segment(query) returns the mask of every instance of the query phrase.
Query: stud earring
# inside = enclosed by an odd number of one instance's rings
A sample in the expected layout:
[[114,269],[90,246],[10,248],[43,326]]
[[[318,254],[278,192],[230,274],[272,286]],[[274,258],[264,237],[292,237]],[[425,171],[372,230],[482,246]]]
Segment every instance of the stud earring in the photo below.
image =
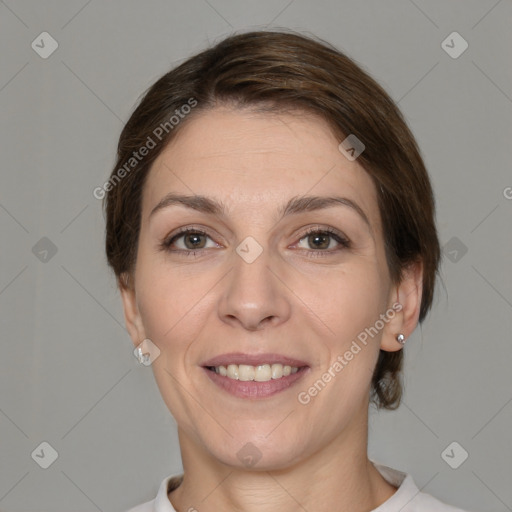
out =
[[140,364],[147,366],[149,362],[150,357],[150,353],[143,353],[142,348],[138,346],[136,353],[137,358]]
[[405,336],[402,334],[398,334],[396,337],[396,339],[402,346],[405,345]]

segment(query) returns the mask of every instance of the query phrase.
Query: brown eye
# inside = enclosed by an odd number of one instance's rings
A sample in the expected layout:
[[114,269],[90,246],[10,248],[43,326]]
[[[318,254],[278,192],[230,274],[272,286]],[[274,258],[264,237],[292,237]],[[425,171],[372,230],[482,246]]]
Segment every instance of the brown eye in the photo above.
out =
[[[201,250],[207,248],[206,244],[209,238],[211,240],[210,236],[205,232],[197,229],[192,229],[184,229],[164,241],[161,245],[162,249],[173,252],[191,253],[196,250]],[[212,245],[216,247],[216,244]]]
[[196,232],[190,232],[182,236],[184,241],[184,245],[189,249],[199,249],[204,248],[205,239],[204,239],[206,235]]
[[305,239],[307,247],[301,247],[313,253],[314,252],[323,253],[321,252],[331,253],[337,251],[336,244],[342,248],[347,248],[350,246],[350,242],[339,233],[335,232],[331,228],[323,229],[314,228],[305,233],[305,235],[300,239],[299,244]]
[[317,249],[328,249],[330,243],[331,235],[327,234],[321,234],[317,234],[307,235],[308,242],[312,248]]

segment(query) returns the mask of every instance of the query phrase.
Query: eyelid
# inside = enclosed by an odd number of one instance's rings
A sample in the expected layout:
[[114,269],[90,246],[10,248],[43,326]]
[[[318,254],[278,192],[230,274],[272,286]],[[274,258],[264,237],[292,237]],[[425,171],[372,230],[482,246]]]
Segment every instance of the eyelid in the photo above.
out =
[[[180,238],[180,237],[189,233],[197,233],[208,237],[213,240],[213,235],[205,228],[193,225],[188,225],[179,228],[168,235],[164,237],[160,245],[162,246],[169,247],[173,240]],[[192,252],[190,250],[185,252]],[[215,244],[219,245],[216,241]],[[202,250],[201,248],[197,250]],[[180,250],[176,251],[179,252]]]
[[[208,229],[193,225],[188,225],[179,228],[168,235],[161,241],[159,245],[162,250],[177,253],[190,253],[201,252],[209,248],[189,249],[176,249],[171,251],[169,247],[176,240],[189,233],[198,233],[211,239],[215,244],[219,245],[214,239]],[[301,231],[293,237],[298,239],[294,245],[296,245],[310,234],[317,233],[325,233],[334,238],[344,250],[351,246],[351,240],[342,232],[330,226],[317,224],[309,227]],[[300,250],[312,253],[325,253],[328,255],[343,249],[331,249],[329,250],[313,249],[301,249]]]
[[325,226],[317,225],[308,228],[299,235],[296,236],[300,237],[296,245],[302,240],[311,234],[316,233],[321,233],[326,234],[335,240],[342,247],[337,249],[323,250],[305,249],[301,249],[309,253],[321,254],[325,254],[327,255],[341,251],[341,250],[351,248],[352,244],[351,240],[342,232],[330,226]]
[[298,235],[301,239],[310,234],[318,232],[328,233],[333,235],[337,235],[338,237],[343,239],[344,241],[349,242],[348,237],[342,232],[330,226],[326,225],[321,225],[317,225],[311,226],[307,228]]

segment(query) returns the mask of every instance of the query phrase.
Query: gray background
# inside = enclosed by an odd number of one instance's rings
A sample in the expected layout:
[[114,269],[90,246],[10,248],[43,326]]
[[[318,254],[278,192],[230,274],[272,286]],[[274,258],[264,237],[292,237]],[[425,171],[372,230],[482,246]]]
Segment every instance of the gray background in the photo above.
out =
[[[443,500],[473,511],[512,511],[512,378],[511,374],[512,242],[512,150],[512,70],[510,65],[512,4],[509,0],[455,1],[238,1],[232,0],[70,1],[0,0],[0,107],[1,165],[0,212],[1,235],[0,298],[1,343],[0,370],[0,511],[42,510],[69,511],[123,510],[154,497],[162,478],[181,469],[174,421],[160,397],[150,367],[140,366],[132,355],[133,346],[124,326],[120,299],[103,254],[103,221],[101,205],[91,192],[107,178],[114,161],[117,138],[139,95],[160,75],[206,45],[236,31],[268,27],[286,27],[318,35],[338,46],[368,70],[399,104],[417,138],[430,171],[437,200],[439,233],[444,249],[442,276],[431,315],[406,343],[405,400],[398,412],[371,412],[369,454],[378,461],[412,473],[419,487]],[[440,44],[455,30],[470,44],[459,58],[452,58]],[[58,49],[44,60],[30,45],[45,30],[58,42]],[[42,470],[33,452],[43,441],[59,453],[51,466]],[[470,457],[457,469],[450,468],[441,453],[454,441],[460,444],[449,454],[454,461],[466,450]]]

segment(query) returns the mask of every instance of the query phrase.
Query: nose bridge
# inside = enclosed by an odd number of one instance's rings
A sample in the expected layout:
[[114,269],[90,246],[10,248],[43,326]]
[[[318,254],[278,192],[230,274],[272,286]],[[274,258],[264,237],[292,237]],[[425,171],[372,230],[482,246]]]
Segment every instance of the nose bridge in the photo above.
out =
[[274,274],[278,270],[272,268],[272,264],[279,260],[270,251],[267,246],[259,243],[255,236],[247,236],[234,250],[232,256],[232,271],[228,275],[228,285],[225,290],[220,305],[219,314],[224,320],[237,318],[247,329],[256,329],[264,321],[270,321],[277,323],[286,319],[289,315],[290,305],[283,286]]
[[269,247],[259,243],[254,236],[248,236],[236,247],[233,256],[233,269],[232,284],[236,284],[240,285],[240,290],[245,289],[249,286],[255,288],[260,286],[263,290],[257,290],[258,292],[265,291],[272,285],[268,283],[270,273],[269,268],[272,259]]

